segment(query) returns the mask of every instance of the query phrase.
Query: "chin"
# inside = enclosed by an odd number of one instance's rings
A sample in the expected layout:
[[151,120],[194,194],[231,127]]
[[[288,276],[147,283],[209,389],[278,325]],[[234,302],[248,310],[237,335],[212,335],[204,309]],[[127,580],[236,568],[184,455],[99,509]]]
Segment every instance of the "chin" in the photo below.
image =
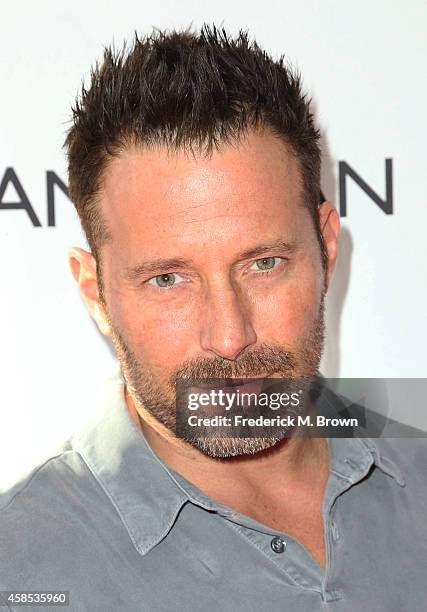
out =
[[255,438],[216,438],[210,437],[200,438],[196,438],[186,441],[204,454],[212,458],[223,459],[256,455],[274,448],[279,444],[287,443],[286,432],[282,436]]

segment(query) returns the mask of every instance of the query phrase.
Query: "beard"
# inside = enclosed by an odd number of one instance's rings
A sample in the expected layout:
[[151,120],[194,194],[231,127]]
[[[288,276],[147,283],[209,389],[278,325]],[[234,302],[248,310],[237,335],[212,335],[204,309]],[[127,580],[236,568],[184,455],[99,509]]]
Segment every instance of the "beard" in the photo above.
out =
[[[112,332],[112,338],[120,363],[122,375],[127,389],[135,404],[139,417],[145,411],[174,434],[177,426],[176,391],[178,380],[268,377],[273,374],[292,379],[297,378],[309,378],[317,375],[324,344],[324,306],[325,292],[323,290],[317,315],[296,346],[291,350],[280,344],[261,344],[237,360],[231,360],[220,358],[199,358],[185,361],[169,375],[166,383],[157,380],[115,327],[109,316],[109,321]],[[270,448],[287,438],[288,429],[275,430],[274,435],[262,437],[213,437],[211,432],[209,436],[193,437],[186,439],[185,435],[180,437],[209,457],[223,459],[245,455],[252,455]]]

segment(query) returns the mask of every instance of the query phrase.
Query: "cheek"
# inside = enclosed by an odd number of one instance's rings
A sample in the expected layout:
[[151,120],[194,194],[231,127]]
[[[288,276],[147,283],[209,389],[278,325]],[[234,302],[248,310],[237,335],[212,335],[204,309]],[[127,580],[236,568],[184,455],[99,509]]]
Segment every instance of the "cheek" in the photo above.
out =
[[274,341],[285,344],[296,345],[312,326],[318,315],[319,311],[323,281],[321,276],[313,272],[301,274],[300,279],[278,286],[276,290],[256,299],[253,310],[254,316],[254,325],[260,340],[267,341]]
[[132,291],[116,291],[111,300],[111,315],[115,326],[141,361],[152,370],[161,370],[166,371],[174,367],[184,359],[193,335],[191,322],[195,323],[198,317],[194,317],[193,307],[191,303],[178,309],[161,303],[151,304],[143,301]]

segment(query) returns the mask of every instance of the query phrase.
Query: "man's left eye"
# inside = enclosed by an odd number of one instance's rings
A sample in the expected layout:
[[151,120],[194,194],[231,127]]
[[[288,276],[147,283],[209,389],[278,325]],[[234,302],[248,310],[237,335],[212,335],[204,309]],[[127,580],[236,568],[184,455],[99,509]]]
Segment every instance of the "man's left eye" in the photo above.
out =
[[[279,257],[268,257],[266,258],[262,258],[255,261],[253,265],[257,267],[255,268],[262,271],[267,271],[273,269],[279,263],[284,260],[283,258]],[[254,269],[252,266],[250,269]]]

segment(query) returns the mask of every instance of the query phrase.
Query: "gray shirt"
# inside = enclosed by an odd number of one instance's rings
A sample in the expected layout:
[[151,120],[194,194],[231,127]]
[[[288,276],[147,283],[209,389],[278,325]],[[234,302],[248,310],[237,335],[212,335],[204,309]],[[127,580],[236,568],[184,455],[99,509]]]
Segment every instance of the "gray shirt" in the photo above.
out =
[[[119,375],[110,383],[102,409],[93,423],[67,441],[63,448],[0,497],[0,590],[69,590],[70,610],[94,612],[178,611],[265,611],[424,612],[427,608],[427,478],[426,474],[427,444],[426,439],[383,439],[343,438],[329,439],[330,471],[323,506],[327,561],[324,571],[300,543],[285,533],[279,533],[212,500],[162,462],[151,449],[127,412],[122,381]],[[44,607],[27,607],[38,611]]]

